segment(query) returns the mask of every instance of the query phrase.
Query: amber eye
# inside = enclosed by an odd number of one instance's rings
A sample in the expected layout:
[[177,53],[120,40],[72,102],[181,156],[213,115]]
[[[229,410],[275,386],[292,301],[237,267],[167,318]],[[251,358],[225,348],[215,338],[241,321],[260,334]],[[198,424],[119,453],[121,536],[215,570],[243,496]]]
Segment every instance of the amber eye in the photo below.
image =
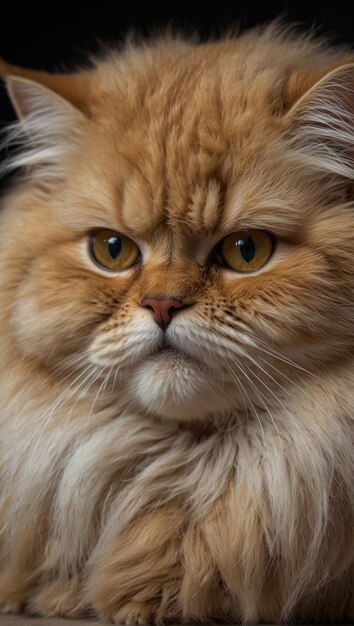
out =
[[272,254],[274,246],[273,239],[270,234],[264,231],[239,231],[228,236],[220,242],[218,250],[218,260],[225,266],[235,271],[242,272],[247,272],[256,271],[266,264]]
[[126,236],[111,230],[103,229],[95,232],[91,238],[90,247],[90,251],[92,256],[96,262],[105,269],[113,271],[118,271],[130,268],[137,263],[140,256],[140,251],[136,244]]

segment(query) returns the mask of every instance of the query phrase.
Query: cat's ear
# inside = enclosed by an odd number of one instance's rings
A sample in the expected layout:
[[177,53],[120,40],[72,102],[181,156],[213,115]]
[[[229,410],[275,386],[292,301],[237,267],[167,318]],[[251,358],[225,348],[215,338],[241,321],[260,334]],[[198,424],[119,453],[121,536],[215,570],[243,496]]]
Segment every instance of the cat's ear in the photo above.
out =
[[78,74],[52,74],[23,69],[0,61],[0,75],[4,78],[6,87],[19,121],[11,126],[8,133],[7,144],[16,146],[16,152],[10,152],[10,157],[2,164],[2,171],[6,172],[19,167],[26,167],[28,173],[34,174],[40,168],[42,174],[56,177],[61,175],[61,168],[70,150],[77,144],[87,119],[89,100],[89,80],[88,73]]
[[[333,69],[322,76],[316,70],[318,79],[313,85],[314,73],[312,72],[302,84],[301,95],[297,98],[288,111],[286,116],[294,134],[294,138],[297,146],[303,149],[304,156],[307,154],[311,156],[314,166],[318,165],[322,169],[339,174],[351,180],[354,180],[354,63],[349,63]],[[309,87],[302,93],[304,86]]]
[[354,57],[349,57],[339,62],[334,63],[321,67],[294,71],[290,76],[285,85],[282,96],[283,104],[285,110],[289,110],[299,102],[301,98],[309,93],[320,81],[329,77],[331,73],[342,70],[346,66],[354,63]]
[[36,86],[45,88],[56,94],[72,105],[78,110],[85,114],[88,111],[90,95],[91,71],[86,71],[79,73],[50,73],[43,71],[32,70],[9,64],[0,58],[0,77],[5,80],[6,85],[10,85],[9,94],[17,114],[23,118],[29,111],[26,100],[26,92],[29,96],[29,91],[21,90],[21,84],[23,78],[28,86],[32,81],[34,90]]

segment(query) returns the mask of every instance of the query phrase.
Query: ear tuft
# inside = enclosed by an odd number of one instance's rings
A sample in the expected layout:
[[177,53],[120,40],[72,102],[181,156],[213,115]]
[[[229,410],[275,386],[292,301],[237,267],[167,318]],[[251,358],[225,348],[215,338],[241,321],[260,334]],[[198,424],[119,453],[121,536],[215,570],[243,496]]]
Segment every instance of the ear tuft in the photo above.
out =
[[43,114],[60,114],[72,118],[83,118],[83,115],[66,100],[51,90],[29,79],[11,75],[5,79],[6,88],[17,115],[26,124],[27,119],[34,116]]
[[330,64],[324,67],[320,67],[295,71],[291,75],[285,86],[282,96],[284,109],[288,110],[298,102],[313,87],[332,72],[348,64],[352,64],[354,61],[354,56],[346,59],[342,59],[339,65],[338,62]]
[[93,70],[88,70],[77,73],[52,73],[24,68],[7,63],[4,59],[0,58],[0,76],[3,80],[9,77],[16,77],[26,79],[34,82],[52,91],[60,96],[84,113],[89,112],[90,96],[90,90]]
[[13,146],[14,152],[2,166],[1,171],[5,172],[25,166],[31,174],[44,176],[57,177],[62,175],[62,166],[67,154],[77,143],[86,120],[85,116],[66,100],[43,85],[26,78],[10,75],[4,80],[11,100],[20,120],[10,126],[4,144]]
[[287,117],[293,130],[296,147],[301,149],[304,157],[310,156],[309,164],[325,172],[339,175],[354,181],[354,62],[340,67],[330,72],[323,77],[303,95],[288,112]]

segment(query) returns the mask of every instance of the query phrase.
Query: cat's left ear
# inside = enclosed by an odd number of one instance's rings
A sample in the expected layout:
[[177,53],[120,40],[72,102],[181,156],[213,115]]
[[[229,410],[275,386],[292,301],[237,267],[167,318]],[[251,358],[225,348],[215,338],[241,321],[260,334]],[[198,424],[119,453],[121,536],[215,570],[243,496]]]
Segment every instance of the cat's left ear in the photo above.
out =
[[322,169],[341,175],[352,180],[354,179],[354,63],[352,62],[326,72],[320,71],[298,74],[289,81],[289,92],[293,100],[286,114],[286,118],[292,131],[297,147],[302,147],[304,155],[310,153],[314,166],[317,165]]

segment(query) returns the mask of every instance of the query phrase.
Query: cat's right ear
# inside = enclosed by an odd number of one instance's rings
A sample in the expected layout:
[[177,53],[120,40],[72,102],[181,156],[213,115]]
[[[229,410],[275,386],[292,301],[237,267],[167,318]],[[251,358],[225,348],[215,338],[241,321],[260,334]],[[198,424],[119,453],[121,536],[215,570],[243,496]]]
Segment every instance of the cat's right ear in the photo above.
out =
[[[26,101],[26,94],[25,90],[20,88],[21,84],[29,86],[32,82],[34,90],[36,85],[44,88],[60,97],[79,111],[84,114],[88,114],[90,101],[92,71],[89,70],[78,73],[51,73],[24,68],[10,64],[0,58],[0,76],[6,83],[10,97],[16,112],[19,117],[25,117],[31,108]],[[27,95],[29,91],[27,88]]]
[[9,157],[2,166],[2,171],[6,172],[19,167],[27,167],[27,171],[36,172],[40,166],[42,174],[48,174],[52,177],[60,175],[61,165],[72,147],[77,144],[89,114],[91,74],[89,71],[78,74],[53,74],[30,70],[10,65],[1,59],[0,64],[0,75],[4,80],[10,98],[20,122],[10,127],[7,142],[17,146],[22,145],[22,149]]

